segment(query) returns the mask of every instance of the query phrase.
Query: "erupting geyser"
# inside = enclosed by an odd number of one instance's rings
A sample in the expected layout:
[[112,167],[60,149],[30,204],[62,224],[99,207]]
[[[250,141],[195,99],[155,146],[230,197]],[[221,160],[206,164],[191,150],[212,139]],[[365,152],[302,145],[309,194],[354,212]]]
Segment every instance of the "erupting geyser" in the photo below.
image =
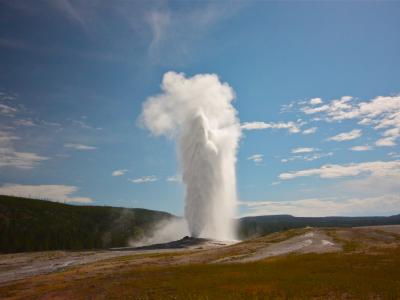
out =
[[235,233],[233,220],[236,206],[236,178],[235,174],[236,152],[240,135],[240,124],[236,116],[237,112],[231,103],[235,95],[231,87],[226,83],[221,83],[217,75],[213,74],[200,74],[187,79],[183,74],[169,72],[164,75],[162,85],[163,93],[147,99],[143,106],[142,119],[144,125],[155,135],[165,135],[174,139],[179,143],[179,156],[182,172],[182,179],[186,186],[185,207],[185,215],[191,235],[195,237],[204,237],[224,240],[235,239]]

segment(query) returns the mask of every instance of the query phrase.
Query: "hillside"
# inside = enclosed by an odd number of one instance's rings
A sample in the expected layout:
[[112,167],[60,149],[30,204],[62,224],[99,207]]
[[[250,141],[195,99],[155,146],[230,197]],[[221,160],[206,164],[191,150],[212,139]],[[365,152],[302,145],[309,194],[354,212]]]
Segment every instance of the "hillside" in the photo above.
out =
[[400,214],[387,217],[340,217],[336,216],[330,217],[296,217],[289,215],[280,215],[262,216],[246,217],[239,219],[239,236],[243,239],[267,234],[280,231],[297,228],[303,228],[308,226],[313,227],[355,227],[362,226],[385,225],[393,225],[400,224]]
[[129,239],[135,239],[147,234],[157,222],[175,217],[168,213],[143,209],[132,209],[102,206],[76,206],[40,200],[6,196],[0,196],[0,253],[12,252],[67,249],[71,250],[105,248],[126,246]]

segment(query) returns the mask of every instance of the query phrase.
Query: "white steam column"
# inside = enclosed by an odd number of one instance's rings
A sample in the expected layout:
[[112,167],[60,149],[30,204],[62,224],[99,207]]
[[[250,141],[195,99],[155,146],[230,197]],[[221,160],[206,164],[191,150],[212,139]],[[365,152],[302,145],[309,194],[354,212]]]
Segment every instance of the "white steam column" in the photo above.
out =
[[147,99],[143,106],[142,119],[143,124],[155,135],[165,135],[174,139],[179,143],[179,157],[181,165],[183,181],[186,185],[185,208],[185,217],[188,223],[191,235],[195,237],[203,237],[224,240],[230,240],[235,239],[234,219],[236,204],[236,177],[235,172],[236,154],[240,132],[240,124],[236,116],[237,112],[231,103],[234,98],[234,92],[228,84],[220,82],[218,76],[214,74],[200,74],[187,79],[183,74],[168,71],[163,78],[162,87],[163,93]]

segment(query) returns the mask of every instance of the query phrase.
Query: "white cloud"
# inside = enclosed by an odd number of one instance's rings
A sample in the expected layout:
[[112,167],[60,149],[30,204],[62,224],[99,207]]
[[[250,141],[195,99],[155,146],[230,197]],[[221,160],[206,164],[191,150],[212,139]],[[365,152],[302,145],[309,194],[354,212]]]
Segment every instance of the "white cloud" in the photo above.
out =
[[119,169],[121,170],[117,170],[113,171],[111,175],[115,177],[118,176],[122,176],[129,170],[125,169]]
[[286,163],[290,161],[300,160],[311,161],[312,161],[326,157],[332,156],[333,154],[333,152],[329,152],[327,153],[315,153],[304,155],[297,155],[287,158],[281,159],[282,164],[283,163]]
[[362,136],[362,131],[358,129],[354,129],[353,131],[341,133],[327,139],[329,141],[335,141],[339,142],[351,140],[358,138]]
[[323,102],[321,98],[314,98],[310,99],[309,103],[312,105],[317,105],[322,103]]
[[299,109],[306,114],[315,114],[320,113],[325,117],[324,119],[329,122],[353,119],[359,119],[358,124],[365,125],[373,125],[375,130],[387,128],[394,131],[389,136],[386,130],[383,138],[377,141],[376,146],[396,146],[396,141],[400,136],[400,95],[394,96],[378,96],[368,101],[355,103],[355,100],[349,96],[345,96],[337,100],[333,100],[327,104],[319,106],[303,106]]
[[302,147],[297,148],[292,149],[291,153],[292,152],[293,153],[308,153],[316,151],[316,149],[314,148]]
[[[17,98],[17,94],[15,93],[11,93],[1,92],[0,90],[0,101],[12,101],[16,99]],[[5,39],[0,39],[0,40],[4,40]]]
[[131,179],[127,180],[133,183],[138,184],[145,183],[154,182],[158,180],[156,176],[152,175],[148,176],[144,176],[139,178]]
[[47,157],[40,156],[34,153],[26,152],[19,152],[15,151],[13,152],[6,150],[5,152],[4,149],[0,149],[0,167],[13,167],[21,169],[31,169],[38,165],[42,161],[50,159]]
[[400,125],[399,127],[395,127],[387,130],[383,133],[384,138],[382,138],[376,141],[376,146],[381,146],[379,147],[386,146],[395,146],[396,144],[396,139],[400,137]]
[[241,125],[241,129],[244,130],[252,130],[271,129],[286,129],[291,133],[296,133],[300,132],[300,128],[304,123],[300,122],[300,123],[293,122],[292,121],[288,122],[271,123],[261,122],[246,122]]
[[375,144],[376,146],[381,147],[388,147],[395,146],[396,144],[395,139],[392,137],[385,137],[387,138],[382,138],[376,141]]
[[20,152],[15,149],[13,145],[13,140],[19,140],[19,137],[16,136],[7,131],[0,130],[0,167],[13,167],[21,169],[31,169],[36,166],[42,161],[49,159],[48,157],[41,156],[35,153],[27,152]]
[[15,116],[13,115],[19,111],[16,108],[3,104],[0,103],[0,115],[9,116]]
[[284,104],[281,106],[280,113],[283,113],[292,112],[292,111],[294,107],[296,102],[294,101],[292,101],[292,102],[288,104]]
[[400,194],[389,194],[383,196],[359,198],[335,199],[330,198],[320,199],[304,199],[292,201],[259,201],[240,202],[240,205],[245,206],[249,212],[244,215],[264,215],[287,214],[298,216],[320,217],[325,216],[356,216],[379,215],[393,215],[399,213],[400,201]]
[[60,185],[32,185],[10,184],[6,184],[0,187],[0,194],[5,195],[25,197],[41,199],[48,200],[56,202],[62,202],[66,203],[70,202],[83,203],[89,203],[94,201],[90,198],[86,197],[82,197],[70,196],[77,192],[78,188],[74,186]]
[[263,160],[263,154],[255,154],[247,158],[247,160],[250,160],[254,162],[255,163],[261,163]]
[[329,117],[334,118],[334,116],[340,115],[340,114],[345,111],[350,110],[354,107],[349,103],[353,98],[350,96],[343,96],[342,98],[333,100],[329,103],[324,105],[315,107],[316,106],[312,106],[314,107],[304,106],[299,109],[306,114],[310,114],[323,113],[327,114]]
[[169,182],[182,182],[182,177],[179,173],[179,175],[175,175],[167,177],[166,181]]
[[67,143],[63,145],[65,146],[63,147],[70,148],[77,150],[82,150],[84,151],[89,150],[93,150],[97,149],[97,147],[80,144],[68,143]]
[[317,127],[313,127],[303,130],[302,134],[306,135],[315,133],[317,131]]
[[381,117],[377,119],[380,128],[392,125],[390,120],[395,119],[400,109],[400,96],[379,96],[367,102],[362,102],[355,105],[351,105],[334,110],[332,108],[327,116],[333,120],[342,120],[346,119],[359,118],[363,119],[367,118],[373,120],[377,117]]
[[363,146],[355,146],[350,148],[350,150],[355,151],[368,151],[374,149],[370,146],[365,145]]
[[383,176],[387,176],[395,174],[400,174],[400,161],[373,161],[375,162],[353,163],[342,165],[328,164],[318,168],[297,171],[286,173],[281,173],[278,177],[282,180],[286,180],[293,179],[299,177],[318,176],[321,178],[337,178],[351,176],[356,176],[361,174],[365,174],[369,175],[382,177]]
[[327,105],[322,105],[324,106],[314,107],[302,107],[301,110],[302,111],[306,114],[313,114],[327,111],[329,110],[329,106]]
[[15,120],[14,123],[15,125],[19,126],[32,127],[37,125],[31,120],[27,119],[26,119],[18,119],[20,120]]

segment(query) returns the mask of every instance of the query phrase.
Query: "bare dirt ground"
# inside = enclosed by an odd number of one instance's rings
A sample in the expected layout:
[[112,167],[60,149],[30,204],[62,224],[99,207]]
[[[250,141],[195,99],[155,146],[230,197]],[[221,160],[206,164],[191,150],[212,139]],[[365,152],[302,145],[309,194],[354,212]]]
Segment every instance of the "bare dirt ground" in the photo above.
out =
[[206,239],[183,238],[182,240],[161,244],[150,245],[150,246],[118,248],[109,250],[95,251],[52,251],[9,254],[4,254],[0,255],[0,284],[9,282],[34,276],[44,274],[60,271],[68,267],[72,267],[124,256],[142,255],[160,253],[172,253],[186,250],[197,250],[212,249],[218,247],[226,246],[229,243],[223,242],[219,242]]
[[81,265],[123,255],[127,255],[129,252],[105,251],[91,251],[83,252],[61,251],[50,251],[46,252],[23,253],[13,254],[6,254],[0,255],[0,284],[37,275],[49,273],[61,270],[67,267]]
[[[297,229],[276,233],[234,244],[230,244],[202,239],[184,239],[173,243],[156,245],[149,247],[116,249],[118,250],[77,252],[57,251],[0,255],[0,299],[6,298],[15,299],[27,299],[38,291],[55,288],[54,282],[59,282],[57,288],[64,289],[63,287],[76,282],[96,281],[100,278],[117,278],[123,274],[132,274],[123,278],[134,284],[129,276],[139,276],[132,270],[144,270],[150,268],[161,268],[167,275],[170,267],[187,266],[247,265],[257,262],[263,262],[279,257],[289,257],[310,254],[360,254],[377,255],[383,251],[396,251],[400,246],[400,225],[395,226],[380,226],[349,228],[311,228]],[[69,299],[68,294],[71,290],[66,289],[61,293],[66,297],[61,299]],[[7,292],[3,298],[2,293]]]

